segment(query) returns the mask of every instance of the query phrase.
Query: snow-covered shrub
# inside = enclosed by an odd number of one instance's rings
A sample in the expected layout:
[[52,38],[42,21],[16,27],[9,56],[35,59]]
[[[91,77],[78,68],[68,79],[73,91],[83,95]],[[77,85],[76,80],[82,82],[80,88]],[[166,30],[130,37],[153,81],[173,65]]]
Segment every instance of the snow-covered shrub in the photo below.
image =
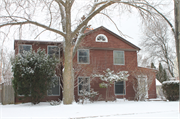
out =
[[163,92],[166,98],[171,101],[175,101],[179,99],[179,88],[180,82],[178,81],[164,81],[162,84],[162,86]]
[[58,62],[58,60],[54,57],[50,58],[46,53],[45,50],[38,49],[37,52],[33,51],[32,50],[28,52],[26,51],[23,52],[23,54],[19,54],[13,59],[12,60],[12,69],[14,78],[13,81],[13,86],[15,91],[15,95],[18,96],[20,95],[20,100],[28,99],[29,100],[34,104],[35,104],[39,103],[42,98],[46,95],[47,95],[47,91],[50,87],[51,86],[58,82],[56,81],[52,82],[51,78],[56,75],[55,74],[56,65]]
[[99,84],[99,87],[102,88],[106,88],[106,102],[108,101],[109,87],[111,87],[111,85],[118,81],[127,81],[128,79],[128,75],[129,77],[128,71],[121,71],[117,73],[114,73],[114,71],[111,71],[108,67],[105,72],[104,70],[103,73],[105,74],[101,75],[103,74],[95,74],[94,77],[99,77],[103,82]]
[[60,105],[61,104],[61,100],[59,98],[58,101],[51,100],[49,103],[51,103],[49,104],[53,106]]
[[96,98],[96,96],[97,96],[100,94],[92,89],[90,89],[90,92],[89,92],[85,90],[81,90],[80,93],[83,94],[79,97],[78,101],[79,99],[79,102],[83,104],[85,100],[87,100],[91,102],[94,102]]

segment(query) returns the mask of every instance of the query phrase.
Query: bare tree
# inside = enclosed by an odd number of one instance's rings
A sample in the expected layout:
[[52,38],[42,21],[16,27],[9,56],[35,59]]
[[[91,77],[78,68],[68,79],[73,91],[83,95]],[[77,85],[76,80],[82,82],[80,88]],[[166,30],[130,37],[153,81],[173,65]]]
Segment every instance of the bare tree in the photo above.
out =
[[[146,0],[97,0],[99,1],[90,0],[87,2],[88,6],[83,14],[85,18],[81,23],[77,25],[73,25],[72,21],[72,17],[76,1],[79,0],[0,0],[0,26],[1,30],[7,31],[8,27],[10,29],[12,26],[18,26],[18,29],[15,27],[14,31],[18,31],[19,35],[24,35],[22,34],[26,31],[21,29],[26,29],[27,32],[31,31],[38,36],[44,32],[49,31],[57,35],[57,40],[61,36],[64,40],[64,55],[65,61],[64,59],[63,87],[64,91],[63,92],[63,104],[71,104],[73,100],[74,86],[73,67],[73,58],[76,52],[81,41],[85,36],[84,31],[88,24],[88,22],[98,14],[108,7],[114,4],[120,5],[122,4],[128,8],[135,7],[143,17],[145,20],[147,17],[151,17],[151,19],[155,19],[159,17],[163,17],[169,24],[173,28],[171,24],[168,19]],[[76,38],[75,43],[73,42]],[[28,26],[30,28],[27,30]]]
[[172,46],[173,44],[172,39],[174,39],[170,37],[169,34],[172,34],[168,32],[168,28],[166,24],[166,22],[164,22],[161,20],[160,20],[156,22],[151,23],[153,24],[148,24],[148,26],[145,26],[142,39],[141,46],[143,46],[144,51],[149,54],[148,60],[149,59],[158,60],[158,61],[163,63],[166,64],[168,70],[172,78],[173,76],[174,78],[173,69],[174,65],[173,61],[175,58],[175,50]]
[[152,62],[148,60],[150,60],[149,57],[141,54],[138,54],[137,57],[138,66],[142,67],[146,67],[150,66],[150,62]]
[[5,51],[1,54],[3,55],[2,59],[2,63],[3,69],[2,67],[3,71],[2,69],[3,78],[5,81],[10,80],[11,80],[13,75],[11,69],[11,58],[14,56],[11,54],[15,54],[11,51],[12,52],[9,52],[6,50],[8,49],[4,50]]

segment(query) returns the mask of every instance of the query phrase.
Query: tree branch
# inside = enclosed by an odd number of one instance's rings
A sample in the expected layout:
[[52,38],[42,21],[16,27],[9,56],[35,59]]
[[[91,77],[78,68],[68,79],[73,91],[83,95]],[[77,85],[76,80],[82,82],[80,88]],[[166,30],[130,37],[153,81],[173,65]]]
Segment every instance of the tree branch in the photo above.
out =
[[128,2],[124,2],[123,1],[119,2],[122,3],[127,4],[136,8],[139,8],[144,10],[150,13],[148,10],[139,6],[137,6],[137,4],[141,4],[149,7],[156,11],[169,25],[170,26],[173,33],[174,35],[175,33],[175,31],[172,24],[171,23],[163,14],[154,7],[151,5],[146,1],[146,3],[140,2],[130,2],[132,3]]
[[73,49],[73,58],[75,56],[77,49],[78,48],[80,43],[85,36],[84,31],[86,28],[86,26],[84,26],[80,31],[80,33],[77,38]]
[[[128,35],[126,35],[121,32],[116,24],[107,14],[103,13],[98,13],[103,15],[106,16],[109,20],[110,18],[110,20],[115,26],[118,31],[119,31],[120,35],[124,36],[125,38],[126,36]],[[128,36],[128,37],[129,37],[130,36]]]
[[73,4],[75,0],[71,0],[70,6],[72,7]]
[[105,9],[107,7],[115,3],[114,1],[107,1],[109,2],[105,2],[107,3],[103,5],[94,11],[92,13],[92,9],[86,19],[81,22],[77,27],[72,34],[72,37],[76,36],[74,35],[77,34],[80,29],[85,25],[87,25],[88,22],[96,15],[101,11]]
[[49,27],[45,25],[41,24],[37,22],[26,20],[28,21],[17,22],[13,22],[2,24],[1,23],[0,28],[7,26],[19,25],[32,24],[43,28],[50,31],[54,32],[63,36],[64,37],[65,37],[65,33],[64,33],[60,31]]
[[59,5],[59,3],[64,6],[65,6],[65,3],[61,0],[55,0]]
[[60,12],[61,16],[61,20],[63,32],[67,31],[66,30],[66,27],[64,26],[66,26],[65,13],[64,7],[61,5],[63,4],[61,4],[58,2],[57,2],[59,6],[59,9],[61,13]]

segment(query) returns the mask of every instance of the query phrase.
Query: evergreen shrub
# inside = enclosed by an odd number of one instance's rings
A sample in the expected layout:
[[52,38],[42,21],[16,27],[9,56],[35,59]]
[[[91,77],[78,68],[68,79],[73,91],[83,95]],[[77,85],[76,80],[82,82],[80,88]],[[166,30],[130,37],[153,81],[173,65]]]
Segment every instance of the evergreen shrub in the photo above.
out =
[[14,78],[12,82],[13,83],[13,87],[15,91],[15,95],[19,97],[19,100],[29,100],[34,104],[38,104],[41,100],[43,97],[47,95],[47,90],[53,85],[57,85],[55,84],[59,81],[52,81],[51,78],[56,75],[55,74],[56,64],[57,66],[58,61],[55,57],[55,56],[50,58],[46,53],[45,50],[38,49],[37,52],[30,50],[32,51],[25,51],[21,54],[16,55],[16,57],[15,58],[11,60],[12,65],[12,69]]
[[177,101],[179,98],[179,86],[180,82],[178,81],[164,81],[162,84],[162,86],[163,92],[167,100],[168,99],[170,101]]

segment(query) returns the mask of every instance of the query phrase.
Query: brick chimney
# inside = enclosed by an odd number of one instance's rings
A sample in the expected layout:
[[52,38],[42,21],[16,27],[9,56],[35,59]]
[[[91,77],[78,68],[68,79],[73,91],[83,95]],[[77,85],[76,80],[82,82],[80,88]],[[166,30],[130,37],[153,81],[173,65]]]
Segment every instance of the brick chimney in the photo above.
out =
[[90,31],[94,29],[92,28],[85,28],[87,29],[83,32],[86,33]]

